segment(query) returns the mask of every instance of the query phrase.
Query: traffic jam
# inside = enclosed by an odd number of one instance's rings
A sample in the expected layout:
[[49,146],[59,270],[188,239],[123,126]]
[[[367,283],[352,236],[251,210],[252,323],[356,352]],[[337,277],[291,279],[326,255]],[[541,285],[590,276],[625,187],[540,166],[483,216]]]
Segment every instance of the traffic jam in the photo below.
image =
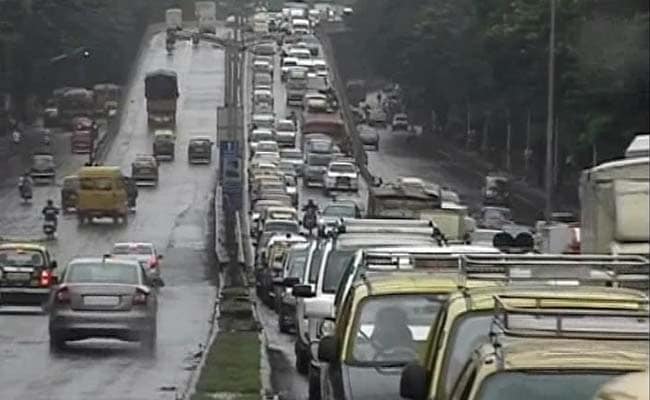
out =
[[[602,226],[622,223],[612,218],[597,200],[608,195],[617,204],[622,200],[603,185],[625,185],[616,170],[648,180],[647,146],[641,157],[631,156],[585,171],[583,212],[590,212],[595,226],[578,228],[565,216],[556,214],[557,223],[543,235],[544,227],[529,228],[513,222],[508,176],[497,172],[486,176],[481,210],[472,216],[455,191],[410,175],[384,181],[383,177],[362,178],[339,96],[355,97],[354,82],[342,93],[337,91],[336,79],[314,29],[321,14],[300,4],[286,3],[282,13],[259,13],[254,16],[253,31],[265,33],[270,24],[277,33],[269,40],[259,40],[247,57],[248,141],[247,148],[250,228],[257,294],[262,308],[272,310],[278,332],[292,337],[296,372],[306,378],[308,390],[301,398],[342,400],[347,399],[604,399],[625,381],[647,386],[648,350],[648,285],[647,230],[638,251],[611,253],[602,243],[618,240]],[[351,110],[362,147],[371,154],[380,150],[381,135],[414,130],[399,104],[399,92],[384,92],[384,104],[370,104],[363,92],[360,105]],[[622,229],[645,229],[628,219]]]

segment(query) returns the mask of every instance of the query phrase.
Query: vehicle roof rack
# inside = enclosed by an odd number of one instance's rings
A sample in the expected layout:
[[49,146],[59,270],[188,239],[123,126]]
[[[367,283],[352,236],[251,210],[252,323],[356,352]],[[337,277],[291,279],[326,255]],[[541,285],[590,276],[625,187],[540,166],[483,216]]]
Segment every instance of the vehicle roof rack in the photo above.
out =
[[[568,292],[563,296],[494,295],[495,306],[493,323],[490,332],[493,342],[498,341],[498,335],[513,337],[540,338],[602,339],[613,340],[650,340],[650,317],[648,313],[649,300],[640,296],[636,299],[587,298]],[[525,307],[512,305],[516,300],[534,301],[534,305]],[[576,301],[576,307],[557,306],[558,301]]]
[[439,245],[444,245],[448,242],[446,238],[435,222],[431,220],[391,219],[364,219],[342,218],[337,222],[336,228],[330,231],[332,236],[344,233],[400,233],[429,234],[437,241]]
[[522,255],[504,254],[462,254],[459,269],[459,273],[462,279],[480,279],[502,281],[513,283],[538,282],[543,281],[564,285],[586,284],[632,288],[642,290],[650,289],[650,261],[642,256],[577,255],[545,254],[526,254]]

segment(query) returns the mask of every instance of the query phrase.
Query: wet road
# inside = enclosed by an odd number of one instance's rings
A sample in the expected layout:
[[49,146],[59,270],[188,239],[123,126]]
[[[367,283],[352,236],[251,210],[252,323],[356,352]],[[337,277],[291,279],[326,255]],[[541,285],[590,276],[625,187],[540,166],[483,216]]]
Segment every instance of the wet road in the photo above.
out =
[[[106,253],[114,242],[132,240],[153,242],[163,255],[162,274],[166,284],[159,295],[158,342],[155,357],[142,356],[137,344],[95,340],[71,343],[69,352],[55,355],[49,352],[47,318],[36,310],[25,311],[6,307],[0,309],[0,389],[2,399],[102,400],[173,399],[185,388],[196,360],[194,355],[207,338],[217,289],[209,251],[214,245],[208,242],[209,229],[207,216],[216,175],[215,166],[189,166],[187,162],[187,142],[190,135],[209,135],[216,138],[216,108],[223,103],[224,85],[223,52],[204,42],[195,50],[189,42],[178,42],[173,56],[166,55],[164,34],[160,33],[152,37],[138,62],[136,77],[128,95],[128,105],[122,119],[119,132],[104,165],[119,165],[125,174],[130,174],[130,163],[137,153],[151,153],[152,137],[147,133],[146,110],[143,79],[147,72],[162,67],[176,70],[179,76],[178,133],[175,162],[161,164],[158,188],[142,188],[139,193],[137,213],[131,217],[127,227],[100,223],[78,226],[75,215],[62,217],[57,240],[50,246],[61,267],[74,256]],[[47,198],[59,199],[59,187],[42,186],[35,189],[34,206],[22,206],[11,187],[4,187],[0,192],[0,217],[1,235],[39,239],[41,227],[40,209]],[[85,161],[85,157],[68,156],[69,160],[60,166],[57,177],[72,173]]]

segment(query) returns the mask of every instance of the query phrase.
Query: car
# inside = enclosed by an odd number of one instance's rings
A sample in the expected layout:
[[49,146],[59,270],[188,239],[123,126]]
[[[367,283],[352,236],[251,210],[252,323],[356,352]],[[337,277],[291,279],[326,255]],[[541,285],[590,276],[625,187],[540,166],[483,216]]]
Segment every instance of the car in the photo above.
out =
[[268,56],[274,56],[276,52],[276,46],[274,42],[266,42],[264,43],[260,43],[254,46],[253,49],[253,54],[257,55]]
[[268,129],[273,130],[275,123],[275,114],[268,112],[266,113],[256,113],[252,115],[251,121],[253,128],[253,130],[259,128],[264,128]]
[[320,53],[320,42],[316,36],[314,35],[305,35],[300,38],[301,42],[305,44],[305,46],[310,52],[313,58],[314,57],[318,57]]
[[55,271],[57,264],[46,246],[34,243],[5,243],[0,245],[0,306],[8,305],[15,306],[40,306],[43,310],[47,310],[47,305],[51,290],[55,280]]
[[61,199],[60,204],[62,212],[65,213],[69,212],[72,210],[76,210],[78,201],[79,193],[79,186],[80,184],[78,175],[70,175],[65,177],[64,176],[61,186]]
[[288,75],[289,71],[292,67],[297,67],[298,65],[298,59],[294,57],[286,57],[282,59],[281,74],[281,79],[284,83]]
[[[494,315],[494,341],[479,344],[472,354],[471,359],[464,367],[458,380],[460,384],[452,392],[450,398],[460,398],[469,400],[525,398],[532,400],[566,398],[592,400],[599,387],[615,377],[644,370],[648,367],[648,349],[647,314],[645,320],[646,326],[642,327],[640,321],[631,320],[626,312],[608,311],[605,315],[593,312],[593,319],[600,320],[601,327],[594,328],[587,323],[577,324],[583,326],[582,332],[571,334],[571,329],[559,323],[557,331],[551,331],[540,322],[529,327],[516,329],[501,321],[502,315]],[[571,311],[558,311],[544,316],[549,321],[565,319],[572,316]],[[628,397],[619,392],[620,396],[607,398],[614,399],[633,399],[642,397]],[[618,327],[619,322],[627,318],[627,327]],[[526,308],[520,313],[513,313],[520,318],[525,315]],[[531,318],[540,318],[536,313],[528,312]],[[620,336],[628,336],[626,341],[616,341]],[[589,311],[585,311],[583,319],[589,318]],[[571,339],[564,337],[566,331]],[[630,332],[629,328],[638,330]],[[509,309],[503,313],[508,315]]]
[[328,78],[329,76],[329,68],[325,60],[321,59],[313,59],[312,62],[312,68],[316,75]]
[[264,128],[257,128],[252,130],[249,135],[249,139],[251,151],[254,151],[260,141],[275,141],[275,133],[272,129]]
[[274,140],[263,140],[258,142],[254,149],[254,154],[257,154],[258,152],[263,153],[277,153],[278,158],[279,160],[279,148],[278,143]]
[[256,72],[273,73],[273,67],[272,63],[266,60],[254,60],[252,66],[253,72]]
[[66,342],[97,338],[107,338],[141,342],[142,347],[148,352],[153,352],[156,346],[158,301],[156,292],[143,268],[137,261],[129,259],[115,259],[105,256],[101,257],[75,258],[68,263],[52,293],[49,305],[49,316],[48,329],[51,349],[55,351],[63,350],[66,346]]
[[274,98],[272,90],[266,89],[255,89],[253,92],[253,103],[257,108],[264,106],[268,109],[273,110]]
[[253,76],[253,90],[262,89],[273,90],[273,77],[271,73],[265,72],[256,72]]
[[367,122],[369,126],[379,128],[384,128],[388,125],[386,113],[382,110],[377,108],[372,108],[369,113],[369,117]]
[[375,151],[379,151],[379,141],[380,143],[379,135],[376,130],[362,126],[363,127],[359,127],[359,137],[364,148],[365,149],[371,149]]
[[298,149],[294,148],[281,148],[280,151],[280,155],[281,161],[287,162],[293,165],[295,171],[298,176],[302,175],[302,171],[304,163],[303,156],[302,152]]
[[407,115],[403,113],[399,113],[394,115],[391,125],[391,129],[394,131],[407,131],[409,127],[409,123]]
[[325,205],[320,213],[318,223],[318,230],[321,235],[325,235],[329,229],[335,226],[343,218],[361,218],[361,211],[357,203],[351,200],[337,200]]
[[[437,318],[446,294],[454,290],[457,280],[453,275],[441,276],[423,274],[405,273],[404,274],[370,276],[353,284],[342,305],[342,311],[336,319],[336,333],[330,328],[323,328],[325,334],[321,339],[318,348],[318,356],[323,365],[321,372],[321,387],[320,400],[350,400],[360,398],[399,399],[399,374],[404,366],[417,359],[419,349],[424,345],[433,320]],[[361,376],[365,379],[354,379]]]
[[279,161],[278,167],[279,171],[286,177],[288,177],[297,178],[298,176],[294,164],[284,159],[280,158],[280,163]]
[[502,207],[483,207],[480,212],[480,217],[478,220],[478,228],[488,229],[501,230],[504,226],[513,222],[511,209]]
[[324,179],[330,163],[333,157],[333,153],[306,152],[303,175],[303,183],[304,187],[319,186],[324,188],[325,184]]
[[157,130],[154,132],[153,153],[154,157],[158,160],[162,160],[164,159],[168,160],[173,161],[175,157],[175,140],[176,136],[172,130]]
[[307,242],[302,243],[296,243],[292,245],[283,260],[281,275],[274,281],[274,285],[276,304],[275,309],[278,315],[278,327],[281,333],[290,333],[297,331],[296,320],[295,322],[297,300],[292,293],[292,283],[295,284],[299,282],[305,271],[308,258],[310,244]]
[[296,143],[297,130],[296,125],[291,119],[282,119],[277,121],[275,127],[275,131],[276,139],[279,145],[283,147],[294,147]]
[[257,150],[251,159],[251,163],[262,162],[268,162],[274,164],[277,172],[277,167],[280,161],[280,157],[278,151],[271,151]]
[[348,161],[339,159],[330,162],[325,173],[324,182],[324,190],[326,195],[329,195],[332,191],[339,190],[348,190],[358,192],[359,186],[359,176],[358,169],[353,161]]
[[267,238],[263,247],[258,247],[256,255],[256,268],[255,272],[256,286],[256,291],[260,299],[269,307],[274,308],[279,301],[276,297],[279,293],[275,288],[275,283],[281,278],[283,258],[293,244],[308,242],[304,236],[288,232],[266,232]]
[[250,219],[251,235],[257,238],[258,230],[262,228],[258,224],[260,220],[264,214],[266,209],[270,207],[290,207],[290,200],[285,203],[279,200],[270,200],[266,199],[255,202],[255,206],[251,207],[250,215]]
[[265,249],[269,243],[269,240],[275,235],[280,234],[284,235],[291,234],[297,237],[299,236],[299,222],[292,220],[280,219],[276,220],[269,219],[265,220],[261,230],[260,229],[257,245],[257,251],[259,254],[263,254]]
[[150,183],[157,186],[159,179],[159,169],[157,159],[152,155],[142,154],[138,154],[135,159],[131,164],[131,176],[138,186],[139,185]]
[[39,180],[47,180],[53,183],[56,181],[56,166],[55,162],[54,155],[48,152],[37,152],[32,155],[32,165],[30,171],[30,176],[34,181]]
[[314,285],[296,285],[292,291],[295,296],[305,298],[304,317],[308,318],[306,343],[302,334],[298,336],[299,341],[296,345],[302,362],[307,362],[308,366],[301,365],[300,369],[308,369],[308,379],[310,398],[317,398],[320,388],[320,366],[317,354],[318,342],[322,334],[319,329],[323,321],[331,315],[329,313],[333,304],[337,287],[345,268],[352,259],[356,251],[361,248],[369,248],[385,246],[410,245],[435,245],[436,243],[432,236],[433,228],[417,230],[409,226],[405,228],[392,226],[385,220],[374,220],[373,225],[358,226],[353,233],[337,232],[323,244],[323,250],[319,253],[321,265]]
[[306,153],[329,154],[334,152],[334,143],[331,137],[325,134],[308,134],[303,137],[303,151]]
[[211,138],[203,136],[197,136],[190,138],[188,144],[188,162],[191,164],[196,164],[201,163],[210,164],[212,159],[212,147],[214,143]]
[[[329,91],[331,86],[327,77],[318,75],[310,72],[307,78],[307,90],[321,93]],[[325,96],[325,99],[328,100],[327,96]]]
[[147,274],[147,276],[158,283],[162,282],[161,279],[161,261],[164,257],[158,253],[154,244],[147,242],[118,242],[113,245],[111,252],[111,256],[116,259],[132,259],[138,262],[144,269]]
[[[578,334],[589,328],[607,327],[596,315],[617,310],[621,311],[633,309],[647,311],[647,295],[634,289],[604,287],[610,285],[634,285],[633,281],[648,278],[614,277],[623,270],[611,264],[594,265],[594,256],[575,256],[569,262],[563,261],[555,274],[550,275],[549,263],[554,263],[547,254],[541,257],[534,255],[488,255],[465,256],[463,269],[470,279],[485,279],[490,282],[490,286],[470,288],[462,284],[449,296],[440,314],[442,318],[431,325],[436,328],[431,330],[425,346],[426,350],[418,362],[411,363],[402,371],[400,396],[407,399],[433,398],[446,400],[451,399],[454,390],[463,374],[463,368],[471,363],[475,349],[485,343],[490,343],[494,329],[494,315],[514,308],[531,311],[535,316],[525,316],[522,310],[512,322],[520,321],[531,329],[531,322],[538,319],[547,335],[562,329],[562,325]],[[595,315],[586,326],[580,327],[580,321],[566,325],[553,320],[550,315],[566,312],[570,315]],[[513,276],[522,272],[521,266],[525,264],[525,274],[513,281]],[[557,255],[555,262],[561,262],[563,255]],[[644,306],[630,306],[637,303],[645,302]],[[556,277],[549,282],[548,275]],[[572,282],[569,286],[561,282]]]
[[292,199],[292,204],[297,207],[299,203],[299,196],[297,179],[295,175],[285,175],[284,180],[286,188],[287,193]]
[[251,200],[254,201],[260,198],[262,198],[265,193],[272,192],[277,192],[285,194],[288,194],[286,188],[284,181],[280,179],[281,180],[270,180],[262,181],[252,190],[251,195]]

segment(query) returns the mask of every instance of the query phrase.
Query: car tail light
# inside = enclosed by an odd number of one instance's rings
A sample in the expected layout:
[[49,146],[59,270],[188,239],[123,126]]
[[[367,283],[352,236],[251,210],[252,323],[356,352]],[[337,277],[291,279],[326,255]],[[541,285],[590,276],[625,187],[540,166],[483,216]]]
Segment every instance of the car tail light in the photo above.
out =
[[149,261],[149,268],[151,268],[153,269],[158,267],[159,265],[158,259],[154,256],[152,256]]
[[57,302],[62,304],[69,303],[70,301],[70,293],[68,288],[66,287],[62,287],[57,291],[56,296],[56,300]]
[[40,286],[47,287],[51,286],[52,278],[52,272],[49,270],[45,269],[41,271],[40,276],[40,281],[39,279]]
[[133,297],[133,305],[146,305],[147,302],[148,292],[140,288],[137,288],[135,293]]

